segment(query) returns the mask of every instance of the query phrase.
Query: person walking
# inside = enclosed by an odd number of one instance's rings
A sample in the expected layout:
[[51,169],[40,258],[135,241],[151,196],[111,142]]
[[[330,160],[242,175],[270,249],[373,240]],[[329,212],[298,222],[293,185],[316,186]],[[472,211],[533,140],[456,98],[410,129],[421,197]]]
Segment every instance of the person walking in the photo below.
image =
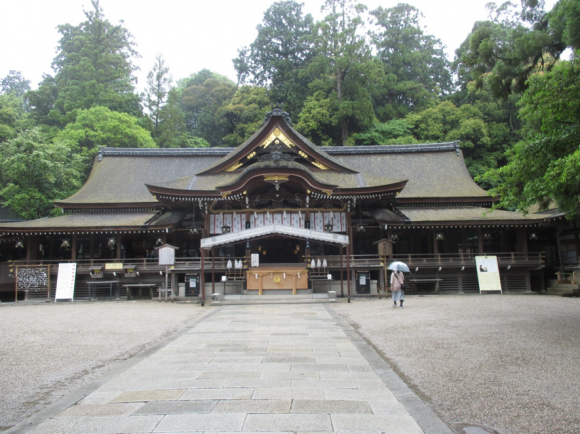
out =
[[403,308],[404,296],[403,288],[404,280],[404,276],[403,272],[396,270],[392,272],[390,281],[392,294],[393,307],[397,307],[397,301],[401,302],[400,303],[400,308]]

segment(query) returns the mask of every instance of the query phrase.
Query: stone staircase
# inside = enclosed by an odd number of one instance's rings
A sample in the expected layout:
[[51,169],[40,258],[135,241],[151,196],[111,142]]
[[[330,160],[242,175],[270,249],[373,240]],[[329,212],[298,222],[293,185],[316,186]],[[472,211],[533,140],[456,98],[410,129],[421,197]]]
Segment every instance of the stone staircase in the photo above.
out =
[[568,283],[556,283],[547,289],[548,294],[558,295],[563,296],[580,296],[580,285],[576,284]]
[[212,297],[211,305],[233,305],[256,304],[293,304],[316,303],[327,303],[337,301],[334,299],[330,298],[328,293],[309,293],[301,294],[281,293],[279,292],[275,294],[268,294],[266,293],[262,295],[252,294],[230,294],[224,295],[220,294],[216,297]]

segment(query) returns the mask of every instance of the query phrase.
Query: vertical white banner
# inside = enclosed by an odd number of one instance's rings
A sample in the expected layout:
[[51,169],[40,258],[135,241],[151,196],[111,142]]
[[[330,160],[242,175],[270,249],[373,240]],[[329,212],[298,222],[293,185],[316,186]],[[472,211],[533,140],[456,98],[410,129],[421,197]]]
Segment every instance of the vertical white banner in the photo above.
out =
[[60,299],[70,299],[72,302],[74,298],[74,288],[76,275],[76,271],[77,263],[60,263],[59,265],[55,298],[55,302]]

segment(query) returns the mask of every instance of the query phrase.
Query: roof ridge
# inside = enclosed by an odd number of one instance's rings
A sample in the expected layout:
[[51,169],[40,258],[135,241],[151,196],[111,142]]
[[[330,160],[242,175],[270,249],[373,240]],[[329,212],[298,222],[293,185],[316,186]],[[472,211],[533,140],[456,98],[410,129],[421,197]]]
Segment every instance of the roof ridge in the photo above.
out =
[[[345,147],[341,146],[330,146],[326,147],[314,145],[310,142],[311,145],[317,148],[317,151],[331,155],[358,154],[379,154],[421,152],[437,152],[454,151],[459,154],[459,141],[452,142],[399,145],[374,145]],[[121,148],[99,147],[98,157],[100,162],[103,156],[226,156],[239,147],[226,147],[200,148]],[[300,135],[302,139],[305,136]]]

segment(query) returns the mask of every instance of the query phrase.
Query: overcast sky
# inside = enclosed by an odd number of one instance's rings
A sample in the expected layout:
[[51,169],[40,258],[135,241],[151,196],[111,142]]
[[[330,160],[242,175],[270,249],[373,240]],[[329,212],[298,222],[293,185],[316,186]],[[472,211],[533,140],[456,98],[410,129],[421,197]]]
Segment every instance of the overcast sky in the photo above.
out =
[[[101,6],[107,18],[115,24],[124,19],[125,26],[134,36],[138,52],[143,56],[134,62],[141,69],[137,74],[139,81],[138,88],[142,91],[147,73],[153,66],[155,54],[162,53],[174,79],[183,78],[204,68],[223,74],[236,81],[236,75],[231,60],[237,56],[237,49],[250,44],[257,35],[256,26],[261,22],[264,12],[275,1],[267,0],[101,0]],[[10,70],[20,70],[35,88],[44,73],[53,74],[50,66],[59,40],[57,25],[68,23],[76,25],[84,20],[83,10],[92,8],[90,0],[0,0],[0,78],[6,76]],[[427,32],[442,40],[452,61],[455,51],[470,32],[475,22],[487,18],[486,4],[490,0],[409,0],[405,2],[415,6],[425,14],[423,22]],[[320,9],[325,0],[304,0],[304,11],[313,15],[315,20],[323,18]],[[400,1],[386,0],[361,0],[371,10],[379,6],[386,8],[396,5]],[[547,0],[547,9],[551,8],[557,0]]]

